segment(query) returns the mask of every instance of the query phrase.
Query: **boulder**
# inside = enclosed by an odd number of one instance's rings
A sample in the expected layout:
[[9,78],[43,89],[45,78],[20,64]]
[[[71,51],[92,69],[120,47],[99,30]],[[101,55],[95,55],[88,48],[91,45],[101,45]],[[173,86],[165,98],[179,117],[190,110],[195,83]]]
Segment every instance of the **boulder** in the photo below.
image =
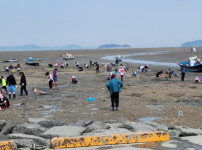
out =
[[175,130],[174,128],[175,131],[179,131],[180,133],[179,137],[189,136],[202,135],[202,130],[198,129],[188,128],[190,127],[179,126],[175,126]]
[[95,130],[101,130],[108,129],[111,127],[107,124],[99,121],[96,121],[87,126],[85,131],[83,132],[86,133],[91,132]]
[[5,120],[0,120],[0,133],[2,129],[7,123]]
[[5,125],[1,131],[1,134],[5,135],[10,134],[14,131],[13,130],[17,124],[15,123],[6,122],[8,123]]
[[51,128],[55,126],[61,126],[65,125],[65,122],[61,121],[53,120],[45,120],[47,121],[43,120],[45,121],[39,121],[38,124],[40,124],[42,127]]
[[37,123],[41,121],[47,121],[47,119],[45,118],[28,118],[28,122],[31,123]]
[[76,121],[72,124],[70,125],[75,126],[80,126],[85,127],[91,124],[92,123],[94,122],[91,120],[78,120]]
[[171,130],[169,130],[169,133],[170,137],[179,137],[180,133],[179,131]]
[[36,143],[39,145],[48,145],[50,141],[47,140],[43,138],[36,136],[32,135],[28,135],[19,133],[15,133],[7,135],[9,136],[9,139],[14,139],[12,140],[17,139],[18,139],[18,141],[22,139],[25,140],[26,139],[30,139],[34,141],[34,142],[31,144]]
[[153,122],[146,122],[146,125],[148,125],[157,129],[157,131],[164,131],[168,132],[168,126],[166,126],[166,125]]
[[84,127],[76,126],[57,126],[53,127],[47,130],[47,131],[40,135],[42,137],[47,138],[45,139],[50,139],[54,137],[67,137],[78,136],[82,135],[80,134],[83,133],[85,129]]
[[106,135],[110,135],[123,134],[130,133],[132,132],[128,130],[123,128],[109,128],[111,129],[106,130],[108,129],[102,130],[95,130],[91,132],[83,134],[86,136],[95,136]]
[[125,122],[127,123],[122,123],[124,124],[118,127],[120,128],[124,128],[133,132],[142,132],[153,131],[157,131],[159,130],[155,127],[150,126],[145,123],[141,122]]
[[42,127],[38,124],[33,124],[35,123],[31,124],[29,123],[25,123],[23,124],[19,124],[14,128],[13,133],[19,133],[33,135],[39,135],[47,130],[45,129],[47,128]]

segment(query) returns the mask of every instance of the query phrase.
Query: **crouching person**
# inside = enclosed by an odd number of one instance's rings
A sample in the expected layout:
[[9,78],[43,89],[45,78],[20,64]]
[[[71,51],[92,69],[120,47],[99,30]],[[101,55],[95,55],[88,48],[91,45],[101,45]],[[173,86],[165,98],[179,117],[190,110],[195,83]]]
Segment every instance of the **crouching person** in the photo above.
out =
[[2,94],[0,90],[0,108],[8,108],[10,105],[8,98],[3,95]]
[[72,76],[71,81],[74,85],[75,84],[78,82],[76,77],[74,76]]

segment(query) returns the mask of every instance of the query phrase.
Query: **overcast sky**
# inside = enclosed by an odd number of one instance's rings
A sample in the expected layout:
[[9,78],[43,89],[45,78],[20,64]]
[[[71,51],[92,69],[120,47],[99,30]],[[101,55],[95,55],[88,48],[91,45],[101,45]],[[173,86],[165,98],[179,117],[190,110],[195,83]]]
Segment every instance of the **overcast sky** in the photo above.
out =
[[95,47],[100,45],[113,43],[118,44],[128,44],[134,47],[178,47],[184,42],[202,39],[202,0],[0,0],[0,46],[12,46],[30,44],[35,44],[41,46],[63,46],[71,44],[76,44],[87,47]]

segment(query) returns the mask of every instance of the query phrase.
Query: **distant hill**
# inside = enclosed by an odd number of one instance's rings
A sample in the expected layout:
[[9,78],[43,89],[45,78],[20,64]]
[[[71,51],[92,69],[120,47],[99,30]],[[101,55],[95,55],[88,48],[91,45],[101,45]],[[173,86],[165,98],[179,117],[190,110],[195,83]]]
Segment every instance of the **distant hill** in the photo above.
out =
[[182,44],[181,47],[201,47],[202,45],[202,40],[197,40],[195,41],[187,42]]
[[108,44],[102,45],[98,47],[83,47],[79,45],[72,45],[74,44],[66,46],[47,47],[30,44],[31,45],[27,45],[13,46],[7,46],[9,47],[4,46],[0,46],[0,51],[29,51],[34,50],[32,51],[37,50],[67,50],[84,49],[96,49],[113,48],[128,48],[132,46],[130,46],[125,44],[125,45],[112,44]]
[[77,45],[72,45],[57,47],[45,47],[34,45],[22,45],[20,46],[9,46],[11,47],[0,46],[0,51],[10,51],[15,50],[13,51],[28,50],[60,50],[73,49],[71,50],[76,49],[90,49],[88,48]]
[[100,45],[98,48],[102,49],[107,48],[129,48],[132,46],[128,45],[124,44],[125,45],[112,44],[106,44],[104,45]]

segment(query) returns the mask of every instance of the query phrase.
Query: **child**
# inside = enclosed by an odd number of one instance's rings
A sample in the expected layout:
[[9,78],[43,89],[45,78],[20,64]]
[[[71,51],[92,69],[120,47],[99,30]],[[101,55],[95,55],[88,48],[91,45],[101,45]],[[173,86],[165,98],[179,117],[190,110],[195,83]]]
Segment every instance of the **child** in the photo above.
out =
[[198,83],[196,84],[200,83],[200,81],[199,77],[196,77],[195,79],[195,83]]
[[117,68],[116,67],[114,71],[115,73],[115,78],[118,78],[119,74],[118,76],[119,73]]

